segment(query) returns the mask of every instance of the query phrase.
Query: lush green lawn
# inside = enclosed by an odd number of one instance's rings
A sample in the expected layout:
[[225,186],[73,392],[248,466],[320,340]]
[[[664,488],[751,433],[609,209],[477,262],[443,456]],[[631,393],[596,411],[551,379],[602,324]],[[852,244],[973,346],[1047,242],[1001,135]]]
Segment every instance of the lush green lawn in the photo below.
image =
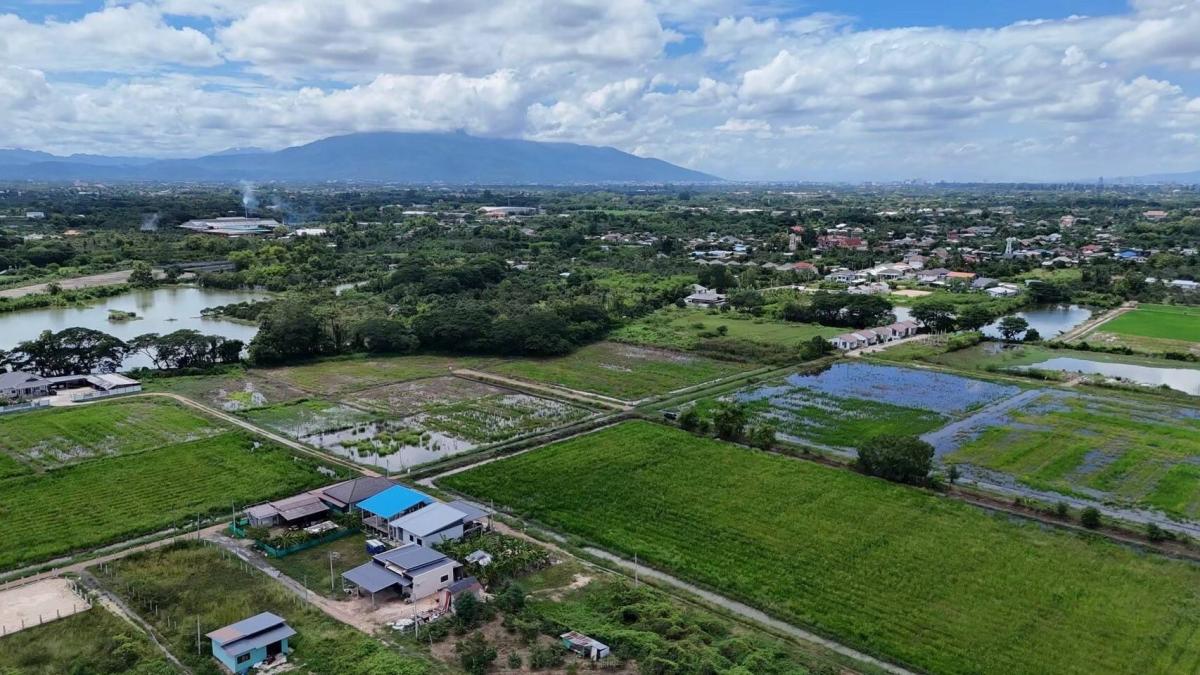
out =
[[[197,675],[217,675],[223,672],[211,653],[209,641],[202,637],[202,654],[195,653],[197,619],[202,634],[268,610],[284,618],[298,634],[289,641],[295,651],[290,659],[304,672],[346,675],[415,675],[438,672],[422,654],[402,655],[372,638],[304,603],[262,572],[247,567],[216,548],[191,542],[137,554],[92,570],[114,592],[123,597],[165,640],[167,648]],[[127,591],[135,590],[138,600]]]
[[495,360],[469,357],[448,357],[428,355],[391,357],[353,357],[326,360],[303,365],[253,371],[266,377],[303,390],[327,395],[361,390],[380,385],[448,374],[450,370],[458,368],[479,368]]
[[242,432],[228,432],[211,438],[167,446],[154,451],[87,462],[43,473],[16,477],[0,483],[0,569],[6,569],[118,541],[185,523],[199,515],[229,513],[233,507],[292,494],[332,481],[315,470],[315,464],[275,446],[261,444]]
[[1137,309],[1123,314],[1102,325],[1100,329],[1106,333],[1137,336],[1160,339],[1194,342],[1200,342],[1200,307],[1156,305],[1140,305]]
[[757,318],[731,313],[723,313],[691,308],[667,308],[614,331],[612,338],[618,341],[673,349],[692,350],[703,341],[717,336],[719,328],[723,326],[726,331],[725,337],[776,346],[794,347],[815,337],[828,338],[847,330],[811,324],[796,323]]
[[1200,419],[1182,409],[1137,402],[1129,399],[1106,399],[1091,397],[1060,397],[1056,400],[1047,395],[1022,409],[1015,411],[949,456],[950,461],[970,463],[1010,474],[1033,487],[1071,493],[1097,491],[1116,500],[1138,506],[1149,506],[1179,518],[1200,519],[1200,425]]
[[90,610],[40,626],[24,630],[0,639],[0,673],[35,675],[61,675],[65,673],[84,673],[96,675],[169,675],[175,672],[166,659],[150,642],[147,637],[125,621],[113,615],[101,605],[96,604]]
[[993,515],[965,504],[846,471],[748,450],[645,422],[630,422],[442,479],[446,486],[508,506],[521,513],[751,603],[775,615],[931,673],[1174,673],[1200,670],[1200,567]]
[[718,379],[753,369],[754,365],[737,362],[723,361],[662,350],[606,342],[586,346],[567,356],[547,359],[522,359],[501,363],[488,368],[490,372],[628,400],[634,400]]
[[[175,401],[160,397],[135,397],[84,406],[43,410],[0,417],[0,452],[36,467],[53,467],[88,459],[136,453],[169,444],[205,438],[224,431],[223,426]],[[0,462],[0,477],[5,473],[5,464]]]
[[[368,561],[370,557],[365,548],[366,535],[358,532],[333,541],[280,558],[269,560],[270,564],[285,574],[313,591],[334,599],[343,599],[341,573]],[[333,564],[333,583],[331,587],[330,567],[331,557]]]

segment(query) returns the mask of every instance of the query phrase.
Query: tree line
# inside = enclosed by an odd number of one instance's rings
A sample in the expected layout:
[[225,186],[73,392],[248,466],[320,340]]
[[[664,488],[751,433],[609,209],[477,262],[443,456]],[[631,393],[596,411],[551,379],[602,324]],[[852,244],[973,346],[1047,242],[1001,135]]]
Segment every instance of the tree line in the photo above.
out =
[[116,372],[128,356],[143,354],[159,369],[205,368],[213,365],[238,362],[244,346],[242,341],[215,335],[206,335],[192,329],[184,329],[165,334],[149,333],[138,336],[127,342],[101,331],[82,327],[72,327],[56,332],[46,330],[33,340],[23,341],[10,351],[0,350],[0,368],[32,371],[47,377]]

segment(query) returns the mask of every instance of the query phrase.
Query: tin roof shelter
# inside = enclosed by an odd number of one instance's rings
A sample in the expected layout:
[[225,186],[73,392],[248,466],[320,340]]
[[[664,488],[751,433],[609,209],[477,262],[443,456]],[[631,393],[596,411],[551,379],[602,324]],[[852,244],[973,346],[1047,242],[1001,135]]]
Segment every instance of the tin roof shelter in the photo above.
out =
[[287,640],[297,634],[283,618],[269,612],[264,612],[254,616],[211,632],[206,635],[212,642],[212,655],[233,673],[244,673],[259,664],[290,652]]

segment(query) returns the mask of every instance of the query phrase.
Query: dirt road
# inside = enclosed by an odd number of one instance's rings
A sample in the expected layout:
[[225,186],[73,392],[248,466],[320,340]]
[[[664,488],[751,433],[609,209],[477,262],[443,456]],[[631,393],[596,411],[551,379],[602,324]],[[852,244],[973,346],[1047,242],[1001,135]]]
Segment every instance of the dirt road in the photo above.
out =
[[1130,301],[1115,309],[1109,311],[1097,317],[1092,318],[1080,325],[1054,338],[1058,342],[1068,343],[1082,338],[1089,333],[1115,318],[1136,308],[1138,302]]
[[456,376],[485,383],[499,384],[508,387],[575,401],[586,405],[597,406],[614,410],[627,410],[632,408],[633,403],[597,394],[555,386],[539,384],[495,374],[469,369],[455,369],[450,372]]
[[[132,273],[132,270],[124,270],[114,272],[59,280],[55,282],[64,290],[75,290],[101,286],[116,285],[126,283]],[[18,298],[35,294],[48,293],[50,282],[0,290],[0,297],[7,298]]]

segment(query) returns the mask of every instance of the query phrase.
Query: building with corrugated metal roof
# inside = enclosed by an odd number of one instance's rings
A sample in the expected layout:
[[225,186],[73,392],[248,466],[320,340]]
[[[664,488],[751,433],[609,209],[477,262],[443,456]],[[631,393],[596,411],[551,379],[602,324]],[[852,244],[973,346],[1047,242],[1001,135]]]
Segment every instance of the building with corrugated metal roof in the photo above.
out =
[[212,654],[228,671],[241,674],[260,664],[285,656],[291,652],[288,640],[297,634],[283,618],[270,612],[265,612],[210,632],[206,635],[211,641]]

